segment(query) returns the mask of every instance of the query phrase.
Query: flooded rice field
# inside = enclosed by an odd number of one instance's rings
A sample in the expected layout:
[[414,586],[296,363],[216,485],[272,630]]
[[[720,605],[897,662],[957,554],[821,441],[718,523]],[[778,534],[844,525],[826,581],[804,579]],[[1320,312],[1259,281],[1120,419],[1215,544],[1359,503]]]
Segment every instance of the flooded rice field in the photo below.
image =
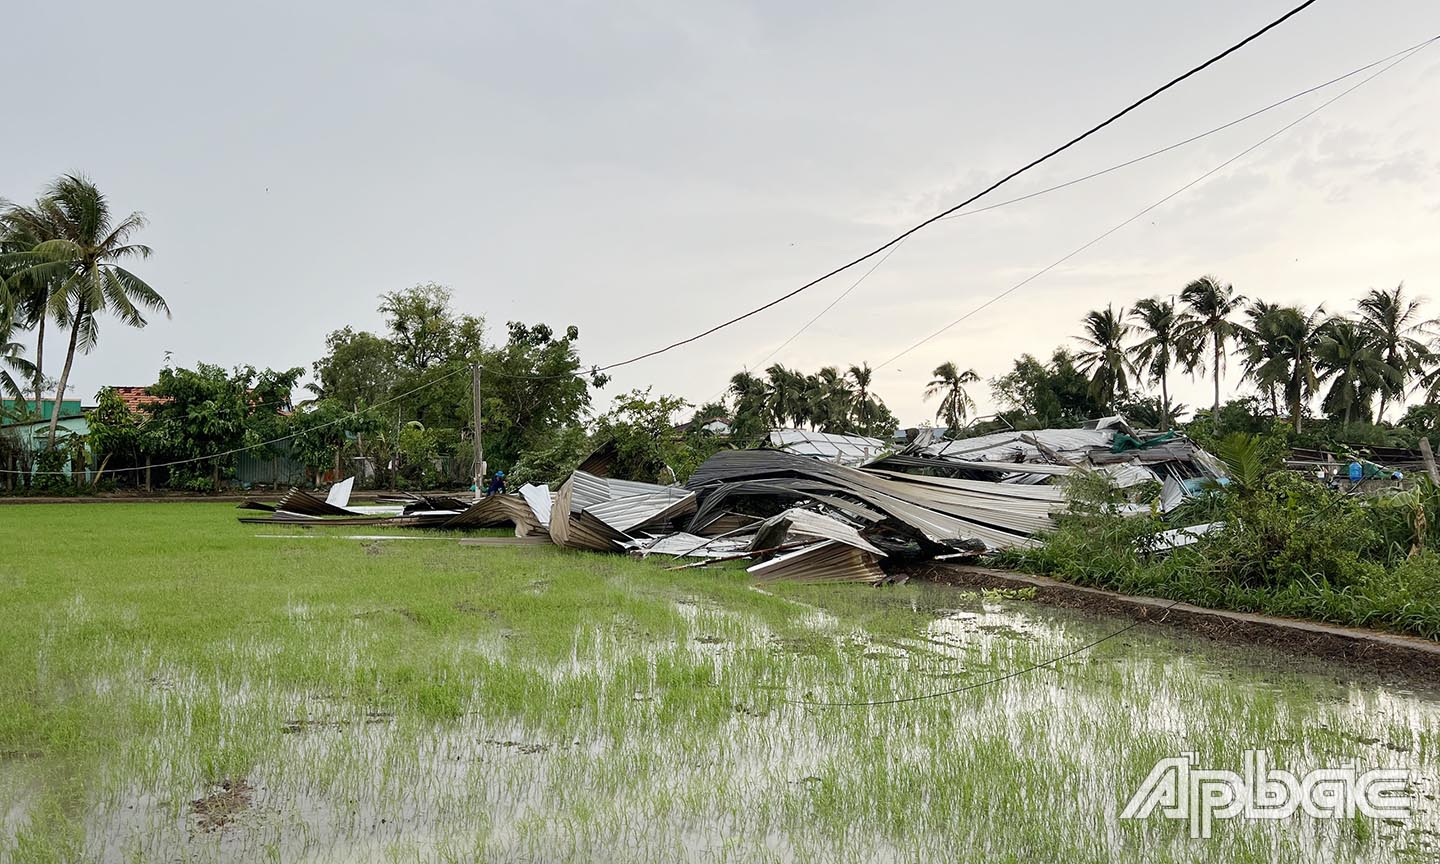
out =
[[[1221,645],[1148,624],[1063,661],[963,693],[915,699],[1003,675],[1069,652],[1130,622],[934,585],[753,587],[744,572],[666,572],[656,565],[537,549],[458,550],[447,544],[387,544],[372,553],[353,543],[273,543],[236,535],[235,546],[257,545],[254,585],[227,588],[219,573],[198,597],[165,578],[136,573],[130,585],[67,581],[55,588],[9,573],[13,614],[33,614],[33,644],[5,649],[11,716],[0,724],[0,859],[115,861],[914,861],[959,860],[1176,861],[1435,860],[1440,848],[1440,694],[1253,647]],[[1405,768],[1413,809],[1408,818],[1218,820],[1209,839],[1194,839],[1184,819],[1118,817],[1158,760],[1193,751],[1199,766],[1240,771],[1246,749],[1296,773],[1324,767]],[[824,706],[815,703],[888,701],[893,704]]]

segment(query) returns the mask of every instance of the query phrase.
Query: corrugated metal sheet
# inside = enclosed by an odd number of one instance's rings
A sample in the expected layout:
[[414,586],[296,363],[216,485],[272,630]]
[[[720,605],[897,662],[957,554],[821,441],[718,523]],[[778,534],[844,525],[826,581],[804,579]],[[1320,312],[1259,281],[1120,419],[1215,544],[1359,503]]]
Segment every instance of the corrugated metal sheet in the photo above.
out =
[[572,493],[575,478],[573,474],[561,486],[552,504],[551,519],[549,523],[549,532],[554,543],[561,546],[567,545],[569,538],[569,527],[571,519]]
[[872,554],[836,541],[827,541],[788,553],[751,567],[747,571],[763,581],[788,580],[811,582],[879,582],[886,577]]
[[553,498],[551,493],[546,485],[525,484],[519,490],[519,494],[530,507],[540,525],[547,525],[550,521]]
[[564,545],[569,548],[586,549],[597,551],[619,551],[631,538],[587,512],[570,515]]
[[654,487],[652,491],[618,498],[585,507],[583,511],[599,519],[619,531],[624,532],[639,530],[648,526],[658,526],[694,512],[696,508],[696,494],[692,491],[676,487]]
[[855,527],[839,520],[814,511],[801,508],[791,508],[767,520],[762,524],[767,527],[775,526],[783,522],[788,523],[787,537],[804,537],[825,540],[834,540],[864,550],[881,557],[885,556],[884,552],[863,538]]
[[569,508],[572,513],[580,512],[588,507],[610,500],[613,496],[611,492],[610,480],[581,471],[574,471],[566,482],[571,488]]
[[748,546],[746,539],[722,538],[709,538],[683,532],[680,532],[657,538],[644,538],[631,542],[628,546],[643,557],[652,554],[663,554],[678,557],[709,558],[726,557],[745,550]]
[[1062,506],[1058,500],[1045,500],[1060,490],[981,483],[983,490],[946,485],[976,482],[905,475],[903,480],[887,478],[883,473],[850,468],[772,451],[721,451],[702,464],[691,477],[690,486],[706,490],[731,480],[782,479],[806,479],[828,488],[831,495],[856,498],[937,544],[979,540],[991,548],[1031,545],[1028,535],[1047,526],[1050,510]]
[[697,532],[705,536],[715,536],[733,533],[762,521],[759,517],[746,514],[731,512],[721,512],[718,516],[705,523]]
[[309,492],[303,490],[293,486],[280,500],[275,510],[289,513],[314,516],[350,516],[359,515],[347,509],[330,503]]
[[453,528],[514,526],[517,538],[545,532],[545,527],[537,519],[529,504],[520,495],[498,494],[482,499],[451,518],[440,527]]
[[628,532],[663,524],[694,512],[697,499],[692,491],[684,488],[599,477],[576,470],[565,483],[569,488],[568,509],[571,514],[589,513],[619,532]]
[[874,458],[887,450],[889,445],[881,439],[860,436],[818,432],[794,429],[775,429],[770,431],[769,440],[772,447],[797,455],[848,465],[859,465]]

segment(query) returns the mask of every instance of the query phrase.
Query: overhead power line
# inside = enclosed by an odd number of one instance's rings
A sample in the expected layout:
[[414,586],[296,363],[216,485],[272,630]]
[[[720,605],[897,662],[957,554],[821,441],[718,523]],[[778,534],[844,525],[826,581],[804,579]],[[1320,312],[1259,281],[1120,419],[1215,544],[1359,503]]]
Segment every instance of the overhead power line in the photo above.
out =
[[[1137,164],[1216,134],[1299,99],[1319,91],[1440,40],[1440,36],[1433,36],[1420,42],[1281,99],[1225,123],[1184,139],[1097,171],[1022,195],[982,207],[957,212],[944,217],[946,221],[986,212],[1026,201],[1094,179]],[[895,253],[902,244],[896,243],[877,262],[776,348],[772,349],[754,368],[761,368],[772,358],[806,331],[852,293]]]
[[1250,146],[1094,238],[916,342],[875,367],[883,369],[921,346],[996,303],[1093,246],[1225,168],[1393,68],[1440,39],[1435,37],[1411,49],[1347,89],[1334,96]]
[[[953,214],[1009,181],[1100,131],[1166,91],[1229,56],[1314,4],[1317,0],[1306,0],[1278,18],[1216,55],[1156,88],[1109,117],[1054,149],[1004,176],[976,194],[906,230],[880,246],[766,303],[699,333],[657,349],[617,362],[583,371],[546,376],[520,376],[498,373],[505,377],[539,380],[594,375],[641,361],[685,345],[758,314],[896,246],[915,233],[936,222]],[[199,463],[277,444],[317,430],[344,423],[360,415],[362,411],[355,412],[306,430],[255,444],[206,455],[147,466],[151,469]],[[369,410],[403,399],[465,370],[461,368],[373,406]],[[65,471],[29,472],[0,469],[0,473],[67,476]],[[882,259],[850,287],[851,291],[882,263]],[[145,466],[111,469],[111,473],[145,470]]]
[[629,365],[691,343],[763,312],[881,253],[935,222],[958,211],[1006,183],[1102,130],[1156,97],[1239,50],[1314,4],[1317,0],[1306,0],[1278,18],[1216,55],[1156,88],[1112,115],[1043,155],[1012,171],[963,201],[909,228],[879,246],[820,276],[767,302],[693,335],[664,346],[600,368],[605,371]]

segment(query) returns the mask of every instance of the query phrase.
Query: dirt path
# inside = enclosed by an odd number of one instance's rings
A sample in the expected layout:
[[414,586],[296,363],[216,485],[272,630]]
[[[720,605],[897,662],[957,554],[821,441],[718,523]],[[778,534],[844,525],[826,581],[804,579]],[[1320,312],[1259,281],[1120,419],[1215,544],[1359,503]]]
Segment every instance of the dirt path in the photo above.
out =
[[1041,576],[974,566],[936,563],[925,567],[915,575],[954,585],[973,588],[1035,589],[1037,601],[1165,624],[1219,639],[1267,645],[1282,650],[1342,661],[1383,675],[1440,685],[1440,643],[1413,637],[1251,613],[1217,610],[1162,599],[1135,596],[1072,584]]

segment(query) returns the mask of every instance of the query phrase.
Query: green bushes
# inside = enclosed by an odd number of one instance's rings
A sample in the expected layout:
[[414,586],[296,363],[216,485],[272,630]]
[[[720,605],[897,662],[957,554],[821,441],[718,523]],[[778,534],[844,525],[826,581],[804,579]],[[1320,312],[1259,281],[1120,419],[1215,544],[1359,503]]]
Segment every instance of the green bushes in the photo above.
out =
[[[1351,496],[1327,488],[1293,472],[1274,471],[1190,502],[1164,523],[1156,513],[1122,516],[1116,505],[1120,496],[1100,478],[1086,478],[1069,486],[1070,507],[1041,547],[1000,555],[1007,565],[1087,585],[1190,602],[1205,606],[1311,619],[1345,625],[1374,627],[1440,640],[1440,533],[1428,530],[1440,517],[1440,490],[1424,479],[1415,489],[1374,497]],[[1155,551],[1155,535],[1166,527],[1220,520],[1225,525],[1188,547],[1169,552]]]

